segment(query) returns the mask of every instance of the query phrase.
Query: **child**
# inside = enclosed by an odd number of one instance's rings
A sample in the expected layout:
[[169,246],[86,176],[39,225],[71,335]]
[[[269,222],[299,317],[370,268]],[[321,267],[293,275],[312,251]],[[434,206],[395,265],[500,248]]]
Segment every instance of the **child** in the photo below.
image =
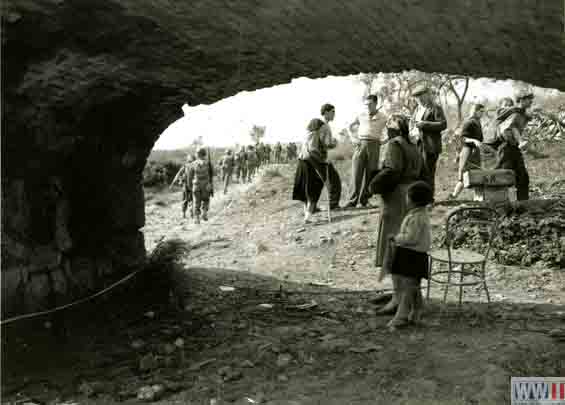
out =
[[395,317],[386,325],[392,330],[410,323],[420,323],[423,301],[420,284],[422,278],[428,278],[428,252],[431,246],[431,226],[427,207],[433,200],[433,191],[427,182],[419,181],[412,184],[408,189],[406,198],[408,211],[402,222],[399,233],[391,238],[391,242],[395,247],[392,254],[390,271],[392,275],[393,285],[398,301],[398,306]]
[[453,192],[450,196],[450,199],[456,199],[463,189],[463,173],[469,170],[481,168],[481,154],[480,149],[483,139],[483,135],[481,122],[481,118],[485,110],[484,105],[478,103],[472,106],[470,117],[464,121],[461,132],[461,136],[463,143],[460,153],[458,177],[458,181]]
[[188,183],[192,186],[194,222],[199,225],[201,212],[202,212],[202,218],[205,222],[208,220],[207,216],[212,189],[213,173],[210,176],[210,170],[209,163],[206,159],[207,152],[205,148],[200,148],[197,153],[197,159],[190,165],[188,173]]

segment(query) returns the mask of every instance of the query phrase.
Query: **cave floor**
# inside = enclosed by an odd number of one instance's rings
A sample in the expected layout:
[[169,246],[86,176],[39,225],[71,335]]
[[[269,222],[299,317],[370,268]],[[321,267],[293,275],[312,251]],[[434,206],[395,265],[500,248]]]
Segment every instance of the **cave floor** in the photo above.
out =
[[[111,300],[88,306],[78,315],[85,326],[70,332],[70,341],[62,342],[39,322],[28,325],[27,332],[7,330],[3,334],[3,400],[21,403],[136,403],[141,388],[154,386],[155,402],[165,404],[493,404],[510,403],[510,376],[564,376],[565,342],[551,336],[551,331],[565,326],[565,272],[540,265],[529,267],[489,265],[488,272],[492,303],[487,305],[484,293],[470,288],[465,291],[463,307],[458,308],[453,291],[446,305],[440,302],[441,290],[432,287],[430,302],[426,306],[424,326],[389,332],[385,326],[390,317],[376,317],[372,297],[390,292],[390,282],[378,283],[372,266],[374,233],[378,219],[378,208],[334,212],[332,224],[328,224],[322,211],[311,226],[302,225],[300,204],[289,200],[294,167],[283,165],[268,169],[261,179],[250,185],[235,184],[228,194],[213,200],[209,223],[198,226],[180,218],[180,192],[147,192],[145,237],[150,251],[161,237],[186,239],[192,249],[182,260],[184,267],[175,292],[185,300],[180,312],[151,301],[124,302],[119,308]],[[435,207],[432,219],[434,227],[440,226],[448,206]],[[447,194],[449,187],[442,184],[440,193]],[[349,162],[341,162],[344,172]]]

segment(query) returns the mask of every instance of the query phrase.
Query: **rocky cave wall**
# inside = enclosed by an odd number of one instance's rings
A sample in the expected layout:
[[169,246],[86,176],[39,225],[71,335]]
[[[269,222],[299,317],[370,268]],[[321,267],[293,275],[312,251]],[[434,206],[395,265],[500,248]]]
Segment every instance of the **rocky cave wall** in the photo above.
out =
[[360,72],[414,69],[523,80],[537,85],[565,90],[565,41],[562,0],[322,0],[4,0],[2,6],[2,316],[44,308],[83,295],[145,260],[142,227],[144,223],[144,199],[140,179],[148,155],[159,134],[181,114],[181,105],[213,102],[243,90],[252,90],[290,81],[294,77],[356,74]]

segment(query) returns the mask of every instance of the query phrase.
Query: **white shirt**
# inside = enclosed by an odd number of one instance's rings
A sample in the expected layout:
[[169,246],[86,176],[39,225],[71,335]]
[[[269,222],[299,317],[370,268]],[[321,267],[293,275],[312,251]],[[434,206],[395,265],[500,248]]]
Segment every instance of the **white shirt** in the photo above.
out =
[[412,141],[417,140],[419,139],[421,135],[420,133],[420,129],[416,127],[415,123],[422,121],[423,118],[428,108],[423,105],[418,105],[412,119],[410,131],[410,137]]
[[378,112],[371,116],[367,110],[358,116],[354,124],[358,124],[356,131],[350,131],[352,142],[357,143],[363,140],[377,141],[381,139],[381,134],[386,122],[385,116]]

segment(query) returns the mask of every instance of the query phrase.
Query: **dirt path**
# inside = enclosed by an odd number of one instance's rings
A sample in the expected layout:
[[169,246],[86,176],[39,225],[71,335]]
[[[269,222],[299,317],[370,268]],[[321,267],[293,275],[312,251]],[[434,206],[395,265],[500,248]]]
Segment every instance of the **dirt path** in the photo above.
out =
[[[390,288],[387,282],[379,284],[371,263],[374,257],[374,233],[378,219],[378,209],[335,212],[332,224],[328,224],[322,211],[313,225],[303,226],[300,205],[289,200],[293,166],[279,166],[253,184],[233,187],[228,195],[213,200],[209,224],[197,226],[180,218],[180,193],[148,193],[145,232],[148,251],[162,238],[182,238],[192,246],[178,280],[178,291],[186,300],[186,307],[178,313],[141,297],[116,311],[116,303],[98,304],[79,316],[89,322],[68,344],[60,345],[39,328],[32,334],[3,338],[10,342],[11,353],[4,355],[3,397],[13,401],[26,399],[34,403],[138,403],[143,392],[153,393],[156,404],[268,404],[272,405],[417,404],[509,404],[509,376],[558,376],[565,370],[565,343],[550,336],[550,331],[565,325],[562,271],[490,265],[488,272],[494,303],[488,306],[475,292],[469,290],[462,308],[433,299],[426,309],[427,326],[391,333],[384,328],[389,318],[375,316],[374,291]],[[433,225],[440,226],[447,207],[434,208]],[[109,320],[103,316],[108,308],[113,313]],[[432,298],[441,292],[432,288]]]

